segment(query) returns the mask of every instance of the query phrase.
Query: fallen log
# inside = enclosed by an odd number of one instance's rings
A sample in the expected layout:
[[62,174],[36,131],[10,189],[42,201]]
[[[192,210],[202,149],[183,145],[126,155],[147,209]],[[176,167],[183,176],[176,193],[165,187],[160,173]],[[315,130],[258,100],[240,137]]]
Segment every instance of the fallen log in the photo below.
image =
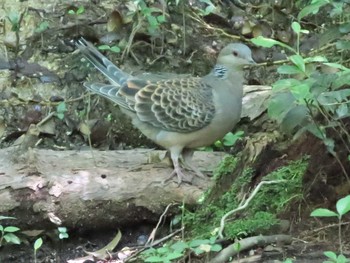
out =
[[[52,227],[52,223],[72,228],[81,228],[88,229],[108,227],[112,225],[134,224],[139,222],[156,221],[163,210],[169,204],[184,203],[189,206],[195,205],[199,197],[210,185],[210,177],[206,180],[195,177],[192,184],[182,183],[179,187],[173,179],[164,184],[164,180],[173,171],[170,166],[165,167],[156,163],[146,163],[150,155],[164,154],[164,151],[156,151],[144,149],[140,150],[106,151],[58,151],[39,149],[29,149],[23,157],[18,157],[15,147],[0,149],[0,215],[17,217],[16,226]],[[202,152],[195,152],[194,161],[200,168],[212,170],[219,162],[224,153]]]

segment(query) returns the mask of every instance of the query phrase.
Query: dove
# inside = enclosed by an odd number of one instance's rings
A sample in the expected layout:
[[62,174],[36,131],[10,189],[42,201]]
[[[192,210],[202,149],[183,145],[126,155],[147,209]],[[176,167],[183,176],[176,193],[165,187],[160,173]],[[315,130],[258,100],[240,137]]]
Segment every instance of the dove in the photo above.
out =
[[82,38],[76,42],[76,46],[87,60],[95,66],[109,80],[109,84],[89,82],[83,83],[87,89],[112,101],[120,107],[121,111],[130,117],[134,126],[138,128],[145,136],[167,150],[170,154],[174,169],[169,177],[177,176],[178,185],[183,181],[192,181],[185,173],[184,168],[192,169],[199,178],[205,176],[192,162],[192,156],[196,148],[210,145],[217,140],[222,138],[226,133],[231,131],[240,119],[243,93],[243,66],[250,64],[255,64],[249,47],[241,43],[230,43],[220,51],[215,65],[209,74],[199,77],[170,74],[154,74],[150,73],[134,76],[121,70],[103,55],[89,42]]

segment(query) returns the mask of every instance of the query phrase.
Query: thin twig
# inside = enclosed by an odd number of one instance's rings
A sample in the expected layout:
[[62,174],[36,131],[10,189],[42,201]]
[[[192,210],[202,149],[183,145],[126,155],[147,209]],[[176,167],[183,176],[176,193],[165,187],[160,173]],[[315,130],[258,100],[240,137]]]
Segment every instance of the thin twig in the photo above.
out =
[[156,232],[158,229],[165,216],[169,209],[173,204],[168,204],[164,211],[161,215],[156,226],[152,231],[145,245],[146,246],[150,244],[148,243],[151,243],[150,246],[153,246],[153,242],[156,234]]
[[261,181],[254,190],[249,197],[244,203],[245,204],[241,205],[235,209],[227,213],[221,218],[220,227],[218,233],[219,238],[224,238],[223,235],[223,231],[225,226],[225,222],[227,218],[228,217],[240,210],[244,209],[248,206],[250,202],[253,198],[258,192],[263,185],[268,184],[272,184],[285,182],[288,180],[274,180],[272,181]]

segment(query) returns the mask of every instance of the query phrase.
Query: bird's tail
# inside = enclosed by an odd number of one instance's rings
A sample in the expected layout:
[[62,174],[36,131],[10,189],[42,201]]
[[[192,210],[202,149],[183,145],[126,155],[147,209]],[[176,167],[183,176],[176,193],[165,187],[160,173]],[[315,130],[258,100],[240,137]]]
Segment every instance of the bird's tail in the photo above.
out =
[[76,42],[76,46],[85,57],[101,72],[108,78],[111,83],[115,85],[120,87],[125,83],[127,79],[131,77],[130,75],[124,72],[116,66],[96,49],[94,46],[83,38],[81,38]]

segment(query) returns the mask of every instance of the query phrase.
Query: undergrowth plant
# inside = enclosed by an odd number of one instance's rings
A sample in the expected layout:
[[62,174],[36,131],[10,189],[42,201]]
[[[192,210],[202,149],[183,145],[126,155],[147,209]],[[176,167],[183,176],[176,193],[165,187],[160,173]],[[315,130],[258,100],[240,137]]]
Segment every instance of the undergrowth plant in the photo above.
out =
[[[329,152],[335,157],[348,181],[350,180],[337,151],[335,141],[338,140],[342,142],[341,148],[346,149],[348,156],[350,153],[350,134],[343,120],[350,116],[349,101],[350,93],[350,89],[346,87],[350,81],[350,69],[337,62],[329,62],[328,58],[323,54],[306,56],[300,53],[300,40],[302,35],[310,33],[301,27],[301,19],[310,14],[318,13],[320,8],[325,5],[333,5],[333,16],[341,14],[342,5],[334,1],[318,0],[303,8],[297,17],[298,21],[294,21],[291,25],[291,27],[296,36],[296,42],[295,47],[290,46],[282,42],[262,36],[252,39],[253,43],[259,46],[270,48],[274,46],[279,46],[285,49],[290,64],[279,66],[277,72],[286,77],[277,81],[272,85],[273,95],[268,107],[268,113],[271,118],[276,120],[280,123],[283,130],[289,133],[293,133],[296,137],[306,131],[310,132],[322,141]],[[346,44],[350,49],[350,41],[340,40],[330,47],[335,51],[344,49]],[[344,35],[350,33],[350,23],[342,23],[338,28],[339,32]],[[318,70],[319,65],[333,69],[330,73],[324,73]],[[330,130],[336,135],[330,135]],[[336,58],[332,56],[332,61]]]
[[85,7],[83,6],[79,6],[78,8],[74,9],[69,9],[67,13],[70,15],[78,15],[76,16],[83,14],[85,11]]
[[[338,200],[336,204],[336,212],[333,211],[325,208],[321,208],[314,210],[311,214],[311,216],[318,217],[334,217],[338,219],[338,232],[339,246],[339,250],[341,254],[343,253],[342,238],[342,229],[341,227],[342,223],[342,219],[345,214],[349,213],[350,209],[350,195],[347,196]],[[331,252],[326,254],[326,256],[333,259],[337,258],[338,257],[334,257],[333,252]]]
[[69,233],[68,235],[67,228],[65,227],[58,227],[57,229],[58,231],[60,241],[61,240],[70,238],[69,237]]
[[37,263],[37,252],[40,248],[42,246],[43,242],[42,238],[41,237],[37,239],[36,238],[36,242],[35,240],[33,247],[34,255],[34,262]]
[[134,4],[135,3],[139,10],[141,15],[141,20],[144,19],[147,21],[148,26],[147,28],[149,33],[152,35],[156,34],[158,30],[159,30],[162,23],[166,22],[166,18],[164,12],[165,11],[155,7],[149,7],[145,0],[133,0]]
[[[3,226],[1,223],[0,226],[0,247],[7,243],[10,244],[20,244],[21,242],[18,236],[15,234],[14,233],[19,231],[20,230],[18,227],[14,226]],[[4,220],[15,219],[17,218],[5,216],[0,216],[0,220]]]
[[112,46],[108,45],[104,44],[106,45],[102,45],[98,46],[98,49],[103,51],[107,50],[115,53],[120,53],[121,50],[119,46],[115,45]]
[[160,262],[169,263],[173,260],[181,258],[189,251],[191,251],[197,255],[200,255],[204,253],[217,252],[221,250],[222,248],[220,244],[215,244],[216,238],[212,237],[209,239],[199,239],[188,241],[178,241],[174,243],[170,244],[166,244],[159,248],[150,248],[141,253],[143,258],[144,258],[144,262]]

